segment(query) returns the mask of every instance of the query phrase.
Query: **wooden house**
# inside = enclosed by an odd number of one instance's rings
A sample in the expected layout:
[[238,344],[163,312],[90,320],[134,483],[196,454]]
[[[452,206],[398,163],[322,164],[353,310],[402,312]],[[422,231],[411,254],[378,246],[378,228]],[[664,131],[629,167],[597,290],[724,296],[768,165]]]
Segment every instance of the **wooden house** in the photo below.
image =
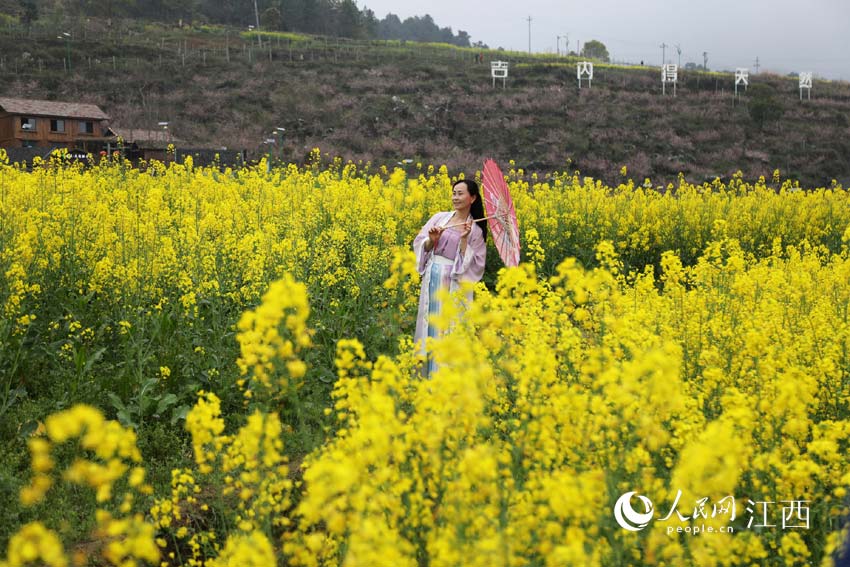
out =
[[100,152],[105,146],[106,142],[113,139],[108,128],[109,116],[96,105],[90,104],[10,98],[0,97],[0,147],[10,148],[61,147],[95,153]]

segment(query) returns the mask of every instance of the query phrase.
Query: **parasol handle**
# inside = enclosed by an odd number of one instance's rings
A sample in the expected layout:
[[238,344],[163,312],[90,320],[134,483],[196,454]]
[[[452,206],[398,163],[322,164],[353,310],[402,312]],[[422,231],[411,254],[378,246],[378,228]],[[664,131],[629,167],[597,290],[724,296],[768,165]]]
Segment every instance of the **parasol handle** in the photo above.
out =
[[[508,213],[502,213],[504,214],[491,215],[483,217],[479,219],[472,219],[473,223],[485,220],[492,218],[497,218],[504,217],[508,215]],[[461,226],[465,224],[465,222],[461,222],[442,227],[444,230],[452,227]]]

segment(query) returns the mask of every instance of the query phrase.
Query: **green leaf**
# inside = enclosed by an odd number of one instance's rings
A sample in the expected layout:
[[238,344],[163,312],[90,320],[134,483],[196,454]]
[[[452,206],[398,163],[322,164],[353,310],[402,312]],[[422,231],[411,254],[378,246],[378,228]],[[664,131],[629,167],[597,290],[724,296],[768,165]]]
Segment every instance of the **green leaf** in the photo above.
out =
[[117,417],[123,426],[136,428],[137,426],[127,411],[122,409],[117,412]]
[[173,393],[169,393],[164,396],[159,402],[156,409],[156,414],[160,415],[170,407],[176,404],[178,400],[177,396]]
[[108,397],[114,408],[120,412],[122,411],[126,411],[126,407],[123,401],[113,392],[108,393]]
[[171,424],[174,425],[180,420],[185,420],[191,408],[187,405],[182,405],[175,409],[172,415]]
[[18,433],[19,438],[25,439],[31,436],[37,429],[39,424],[37,420],[30,420],[20,426]]
[[106,350],[106,347],[101,347],[94,352],[85,362],[84,372],[89,372],[91,368],[102,356]]

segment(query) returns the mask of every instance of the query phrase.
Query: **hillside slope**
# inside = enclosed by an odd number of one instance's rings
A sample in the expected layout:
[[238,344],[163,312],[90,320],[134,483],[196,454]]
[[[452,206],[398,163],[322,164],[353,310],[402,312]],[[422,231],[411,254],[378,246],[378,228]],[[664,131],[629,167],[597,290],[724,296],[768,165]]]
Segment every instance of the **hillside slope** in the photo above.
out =
[[[796,79],[764,75],[752,77],[752,83],[768,84],[783,113],[781,120],[758,127],[749,116],[747,94],[734,105],[731,74],[681,72],[677,98],[661,96],[658,68],[596,67],[592,89],[576,89],[574,61],[562,57],[483,51],[483,63],[477,62],[479,51],[436,45],[351,41],[284,34],[269,35],[260,47],[256,36],[225,28],[171,28],[136,22],[107,25],[100,21],[77,22],[67,43],[47,29],[0,29],[0,95],[96,102],[122,127],[155,128],[158,121],[169,120],[172,132],[188,144],[248,149],[256,157],[268,149],[262,143],[276,127],[286,127],[286,139],[278,155],[289,160],[302,161],[313,146],[343,158],[392,165],[404,160],[447,165],[452,171],[479,169],[482,158],[489,155],[532,171],[574,168],[587,175],[614,181],[623,165],[634,178],[650,177],[657,183],[672,182],[680,171],[693,181],[742,172],[748,178],[771,175],[775,168],[809,186],[850,181],[850,84],[816,81],[812,101],[799,102]],[[507,88],[492,88],[488,63],[497,58],[512,62]],[[65,71],[65,56],[70,53],[71,71]]]

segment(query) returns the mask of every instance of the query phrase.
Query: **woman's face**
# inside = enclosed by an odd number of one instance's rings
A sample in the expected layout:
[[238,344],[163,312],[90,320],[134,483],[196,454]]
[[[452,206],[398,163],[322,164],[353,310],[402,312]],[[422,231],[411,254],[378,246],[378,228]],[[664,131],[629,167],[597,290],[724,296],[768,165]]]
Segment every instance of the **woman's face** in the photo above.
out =
[[455,185],[452,190],[452,203],[455,210],[468,210],[476,198],[470,194],[466,183],[460,182]]

